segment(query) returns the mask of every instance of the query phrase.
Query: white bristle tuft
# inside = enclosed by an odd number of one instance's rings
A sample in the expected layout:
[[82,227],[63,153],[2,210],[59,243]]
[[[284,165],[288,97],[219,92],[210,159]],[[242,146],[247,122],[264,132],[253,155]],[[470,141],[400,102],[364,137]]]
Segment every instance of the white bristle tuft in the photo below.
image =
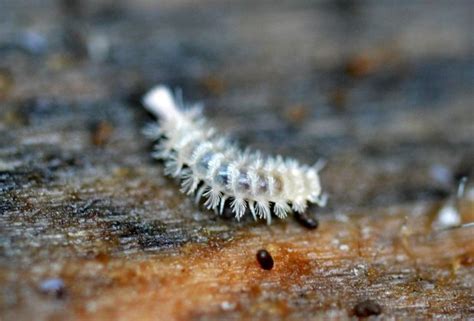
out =
[[164,121],[172,120],[176,121],[182,117],[179,109],[171,91],[167,86],[159,85],[150,90],[143,98],[143,103],[147,110],[156,116]]

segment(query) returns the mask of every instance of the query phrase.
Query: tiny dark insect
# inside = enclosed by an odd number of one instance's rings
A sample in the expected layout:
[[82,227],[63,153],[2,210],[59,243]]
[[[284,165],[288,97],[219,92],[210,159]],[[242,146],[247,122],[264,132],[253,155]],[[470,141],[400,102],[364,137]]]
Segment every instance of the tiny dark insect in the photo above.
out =
[[359,317],[367,317],[373,315],[378,315],[382,313],[382,309],[380,305],[377,303],[371,300],[367,300],[357,303],[354,307],[354,314]]
[[295,215],[294,216],[298,223],[304,227],[308,229],[317,229],[319,225],[319,221],[315,218],[313,218],[309,216],[304,213],[295,213]]
[[267,250],[263,249],[262,249],[258,251],[256,255],[258,261],[262,269],[266,270],[270,270],[273,268],[274,264],[274,263],[273,259],[271,255]]

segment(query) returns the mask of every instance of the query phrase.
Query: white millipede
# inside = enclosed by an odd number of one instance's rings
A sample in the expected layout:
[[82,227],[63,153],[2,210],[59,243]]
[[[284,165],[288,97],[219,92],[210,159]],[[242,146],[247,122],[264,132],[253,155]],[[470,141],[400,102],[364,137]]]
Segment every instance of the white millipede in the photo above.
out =
[[195,193],[197,203],[203,196],[206,197],[205,206],[222,214],[226,201],[229,200],[232,210],[238,220],[243,216],[248,207],[254,219],[265,218],[270,225],[272,212],[280,218],[285,218],[291,210],[302,214],[306,209],[308,202],[324,206],[326,202],[326,195],[322,194],[319,176],[320,165],[319,161],[314,166],[300,165],[296,160],[279,156],[275,157],[263,157],[260,152],[252,152],[240,149],[207,124],[201,113],[200,105],[184,105],[180,95],[176,96],[165,86],[157,86],[149,91],[143,98],[144,106],[158,118],[158,123],[145,127],[145,134],[154,139],[159,139],[152,156],[163,160],[165,165],[165,174],[180,179],[182,192],[190,195]]

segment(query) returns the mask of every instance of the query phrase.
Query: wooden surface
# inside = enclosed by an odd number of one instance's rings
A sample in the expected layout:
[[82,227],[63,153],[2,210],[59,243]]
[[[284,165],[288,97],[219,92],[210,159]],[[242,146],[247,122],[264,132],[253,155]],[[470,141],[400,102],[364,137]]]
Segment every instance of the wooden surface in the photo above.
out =
[[[26,1],[0,0],[0,320],[336,320],[357,319],[364,301],[371,300],[372,311],[381,310],[380,319],[474,319],[474,227],[448,228],[449,209],[460,224],[474,222],[474,190],[471,178],[461,199],[455,197],[459,180],[474,173],[473,38],[473,3],[469,1],[408,1],[396,4],[389,1],[183,1]],[[291,218],[284,221],[275,219],[271,227],[247,218],[240,222],[210,213],[179,192],[178,183],[163,176],[162,164],[150,158],[151,145],[139,131],[151,118],[138,102],[146,89],[159,82],[181,87],[187,99],[205,102],[204,112],[220,130],[233,134],[241,143],[268,153],[287,155],[312,164],[320,158],[328,160],[321,181],[330,198],[327,208],[311,208],[307,215],[320,218],[318,230],[308,230]],[[265,248],[273,255],[274,269],[262,270],[256,259],[257,250]]]

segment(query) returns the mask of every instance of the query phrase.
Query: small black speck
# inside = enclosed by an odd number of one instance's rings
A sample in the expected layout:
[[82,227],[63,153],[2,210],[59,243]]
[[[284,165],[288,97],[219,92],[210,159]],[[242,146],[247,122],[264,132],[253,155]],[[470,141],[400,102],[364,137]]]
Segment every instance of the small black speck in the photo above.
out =
[[308,229],[317,229],[319,225],[319,221],[316,218],[310,217],[306,214],[304,213],[295,213],[294,217],[299,224]]
[[382,309],[380,305],[377,303],[371,300],[367,300],[357,303],[354,307],[354,314],[359,317],[367,317],[373,315],[378,315],[382,313]]
[[266,270],[270,270],[273,268],[274,264],[274,263],[273,259],[271,255],[267,250],[263,249],[262,249],[258,251],[256,256],[259,263],[262,269]]
[[42,282],[39,286],[39,289],[41,293],[60,299],[64,298],[66,294],[66,288],[64,283],[62,279],[56,278],[50,278],[52,279],[47,279]]

